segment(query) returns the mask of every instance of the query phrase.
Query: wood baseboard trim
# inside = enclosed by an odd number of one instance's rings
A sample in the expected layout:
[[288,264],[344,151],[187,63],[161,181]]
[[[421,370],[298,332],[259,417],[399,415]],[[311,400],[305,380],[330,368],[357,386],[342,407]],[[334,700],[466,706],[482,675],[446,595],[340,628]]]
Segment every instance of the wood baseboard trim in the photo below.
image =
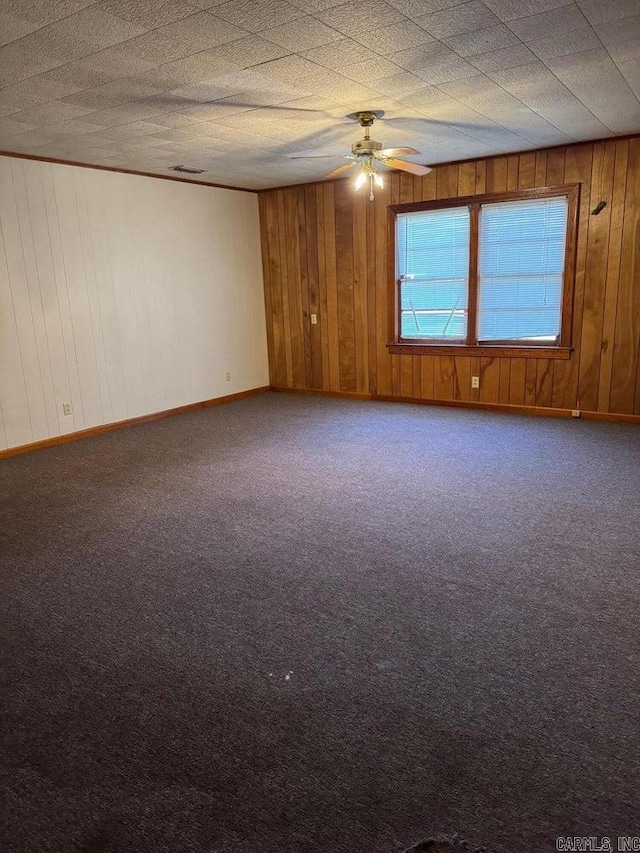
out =
[[182,414],[228,403],[270,391],[270,385],[256,388],[202,401],[125,420],[93,427],[83,430],[77,431],[6,449],[0,451],[0,460],[6,458],[99,435],[104,433],[127,428],[172,416]]
[[316,389],[302,388],[291,388],[280,386],[276,386],[272,385],[270,390],[279,393],[291,393],[301,395],[317,395],[327,397],[334,397],[351,399],[370,400],[373,398],[371,394],[365,393],[338,391],[332,391]]
[[[507,413],[559,418],[572,418],[572,409],[564,408],[554,408],[512,404],[483,402],[416,398],[391,395],[335,391],[327,391],[316,389],[287,388],[278,386],[271,386],[271,390],[278,392],[364,400],[368,401],[402,403],[458,408],[475,409]],[[581,410],[581,415],[578,419],[640,424],[640,415],[620,413],[610,413]]]
[[640,425],[640,415],[621,413],[610,413],[594,411],[581,411],[581,417],[586,420],[597,420],[618,423],[631,423]]

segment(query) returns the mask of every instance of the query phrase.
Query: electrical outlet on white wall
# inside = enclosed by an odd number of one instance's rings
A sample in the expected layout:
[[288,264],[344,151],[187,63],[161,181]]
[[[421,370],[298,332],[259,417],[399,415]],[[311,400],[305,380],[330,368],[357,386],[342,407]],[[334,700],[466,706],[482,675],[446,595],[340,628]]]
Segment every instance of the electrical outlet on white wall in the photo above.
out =
[[72,408],[71,403],[65,401],[62,405],[63,415],[66,416],[71,416],[72,414]]

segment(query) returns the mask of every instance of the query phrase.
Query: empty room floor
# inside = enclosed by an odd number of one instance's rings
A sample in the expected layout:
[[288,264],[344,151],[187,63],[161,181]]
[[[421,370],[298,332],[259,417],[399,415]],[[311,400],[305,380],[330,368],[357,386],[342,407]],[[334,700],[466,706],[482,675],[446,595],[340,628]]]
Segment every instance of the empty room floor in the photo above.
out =
[[640,430],[635,426],[269,393],[233,403],[5,460],[0,463],[0,605],[2,708],[0,848],[7,853],[170,851],[174,853],[398,853],[429,837],[456,838],[497,853],[556,851],[556,838],[640,836],[640,577]]

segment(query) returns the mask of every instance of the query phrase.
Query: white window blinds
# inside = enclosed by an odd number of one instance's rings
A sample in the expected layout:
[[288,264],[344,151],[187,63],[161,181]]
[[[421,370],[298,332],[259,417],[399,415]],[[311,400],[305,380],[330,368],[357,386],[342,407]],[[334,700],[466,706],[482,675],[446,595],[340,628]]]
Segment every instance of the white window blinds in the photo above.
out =
[[556,342],[560,333],[568,203],[566,196],[542,199],[481,205],[479,228],[479,266],[478,341],[523,341]]
[[408,338],[447,340],[465,340],[467,328],[470,219],[468,207],[458,207],[449,209],[400,214],[397,219],[397,267],[400,284],[401,337]]

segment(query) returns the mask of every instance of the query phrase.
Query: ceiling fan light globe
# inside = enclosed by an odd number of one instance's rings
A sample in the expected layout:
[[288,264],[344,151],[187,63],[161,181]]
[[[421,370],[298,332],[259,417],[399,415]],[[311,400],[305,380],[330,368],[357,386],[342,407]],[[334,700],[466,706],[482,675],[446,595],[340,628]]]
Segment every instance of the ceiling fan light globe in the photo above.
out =
[[382,176],[378,173],[376,172],[374,175],[374,180],[376,185],[381,189],[382,189],[384,185]]
[[360,189],[367,179],[367,173],[363,169],[358,175],[356,179],[355,186],[356,191]]

